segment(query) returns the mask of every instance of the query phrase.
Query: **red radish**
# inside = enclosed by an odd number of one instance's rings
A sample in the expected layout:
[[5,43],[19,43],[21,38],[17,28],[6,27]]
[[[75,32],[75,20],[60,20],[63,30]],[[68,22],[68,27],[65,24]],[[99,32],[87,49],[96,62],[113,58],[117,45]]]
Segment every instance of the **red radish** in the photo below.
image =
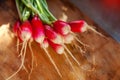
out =
[[20,27],[20,30],[19,35],[21,40],[24,41],[28,41],[32,36],[32,29],[31,25],[29,21],[25,21],[25,23],[24,21]]
[[13,31],[16,36],[17,36],[19,28],[20,28],[20,21],[16,21],[13,26]]
[[85,20],[80,20],[76,21],[73,21],[69,23],[70,27],[71,27],[71,31],[74,32],[84,32],[88,30],[88,29],[91,30],[97,34],[103,37],[105,37],[105,36],[98,32],[84,21]]
[[61,36],[52,29],[49,25],[45,25],[45,33],[47,38],[53,42],[59,44],[63,43],[63,40]]
[[69,34],[63,36],[64,42],[64,43],[69,44],[74,40],[74,34],[73,36],[70,32]]
[[31,23],[32,25],[33,37],[35,40],[37,42],[41,44],[43,41],[45,37],[43,24],[42,23],[38,16],[35,15],[32,20]]
[[48,48],[49,44],[47,38],[45,38],[43,42],[44,43],[42,43],[39,45],[43,48]]
[[64,47],[62,45],[53,43],[52,41],[48,40],[49,42],[49,44],[54,50],[55,51],[59,54],[62,54],[64,51]]
[[[18,38],[23,41],[22,47],[20,52],[21,60],[21,64],[16,72],[6,79],[7,80],[11,79],[11,78],[17,74],[24,66],[25,68],[24,64],[26,53],[26,51],[28,40],[31,40],[32,34],[32,29],[31,25],[29,21],[26,21],[22,23],[20,27],[21,28],[17,28],[19,27],[19,21],[17,24],[17,21],[15,25],[17,26],[14,26],[14,32],[17,33]],[[32,54],[33,54],[33,53],[32,52]],[[33,61],[32,60],[32,62],[33,62]],[[31,71],[32,71],[32,70],[31,69]]]
[[71,27],[71,31],[74,32],[85,32],[87,29],[88,24],[83,20],[79,20],[77,21],[73,21],[69,23],[70,27]]
[[57,32],[61,34],[61,35],[65,35],[69,33],[71,29],[69,24],[63,21],[59,20],[55,21],[53,24],[54,28],[56,31]]

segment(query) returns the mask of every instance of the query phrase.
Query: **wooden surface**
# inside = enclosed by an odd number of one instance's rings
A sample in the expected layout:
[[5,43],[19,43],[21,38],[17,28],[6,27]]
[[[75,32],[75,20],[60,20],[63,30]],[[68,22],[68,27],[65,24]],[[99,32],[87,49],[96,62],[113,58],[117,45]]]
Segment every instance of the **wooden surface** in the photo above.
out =
[[[81,41],[90,46],[90,48],[87,48],[83,50],[87,51],[83,54],[78,50],[74,48],[70,47],[71,51],[76,58],[81,64],[80,68],[73,60],[72,60],[70,56],[69,57],[71,61],[74,65],[75,71],[73,71],[69,64],[64,56],[65,55],[60,55],[56,54],[50,47],[49,50],[50,54],[56,63],[61,72],[63,76],[62,78],[58,75],[52,64],[50,62],[44,51],[40,48],[38,44],[34,42],[32,44],[32,48],[34,53],[35,59],[34,68],[31,76],[31,80],[120,80],[120,44],[119,44],[110,37],[103,31],[97,26],[97,24],[92,21],[85,15],[79,10],[71,4],[65,0],[48,0],[48,4],[52,13],[59,19],[61,19],[69,21],[81,19],[87,20],[88,24],[93,25],[97,27],[96,29],[106,36],[105,38],[102,37],[89,30],[89,31],[86,32],[78,35]],[[16,37],[14,37],[12,32],[11,29],[14,22],[18,19],[18,15],[15,7],[14,0],[0,0],[0,16],[1,14],[0,21],[0,25],[6,24],[8,23],[12,26],[8,27],[4,26],[0,27],[0,80],[4,80],[7,78],[17,70],[21,64],[20,57],[18,57],[19,53],[16,50]],[[28,74],[23,68],[18,74],[14,76],[11,80],[27,80],[28,78],[29,73]],[[29,48],[27,50],[27,55],[25,61],[25,65],[28,71],[29,72],[30,70],[31,58],[31,54]],[[95,70],[91,71],[90,71],[93,67],[94,69]],[[95,59],[95,62],[93,62],[93,59]],[[75,75],[79,75],[79,79],[77,76]]]

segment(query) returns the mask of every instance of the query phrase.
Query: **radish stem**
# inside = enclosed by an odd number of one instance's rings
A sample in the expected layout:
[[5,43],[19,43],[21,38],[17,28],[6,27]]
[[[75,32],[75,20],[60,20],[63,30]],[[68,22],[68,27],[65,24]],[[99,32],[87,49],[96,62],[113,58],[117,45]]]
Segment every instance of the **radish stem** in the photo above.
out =
[[19,0],[15,0],[16,5],[19,17],[20,17],[20,20],[22,20],[22,16],[20,10],[19,11],[20,5],[19,4]]

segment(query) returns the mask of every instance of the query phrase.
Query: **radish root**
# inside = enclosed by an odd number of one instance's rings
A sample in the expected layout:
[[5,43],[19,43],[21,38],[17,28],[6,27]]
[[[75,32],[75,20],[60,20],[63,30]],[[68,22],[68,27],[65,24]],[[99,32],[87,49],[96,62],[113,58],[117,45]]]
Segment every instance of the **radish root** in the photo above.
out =
[[67,52],[64,52],[64,56],[65,56],[68,62],[72,68],[72,69],[75,73],[75,74],[78,78],[78,74],[77,76],[76,71],[72,63],[68,57],[69,56],[65,53]]
[[[23,54],[21,55],[21,64],[16,72],[12,74],[10,77],[8,77],[6,80],[9,80],[17,74],[23,67],[24,66],[25,56],[26,55],[27,41],[26,40],[23,42],[23,45],[21,50],[21,53],[20,54]],[[22,49],[24,49],[22,50]],[[23,51],[24,50],[24,52]]]
[[54,67],[61,78],[62,78],[62,75],[59,70],[54,61],[48,52],[47,49],[43,48],[46,54],[49,58]]
[[19,52],[19,47],[20,43],[19,45],[20,42],[18,38],[17,40],[17,52]]
[[77,49],[79,49],[81,53],[85,53],[85,52],[78,44],[73,41],[73,46]]
[[88,25],[87,27],[90,31],[91,30],[97,34],[103,37],[106,37],[104,35],[97,31],[91,26]]
[[81,44],[84,46],[89,47],[91,47],[89,45],[85,44],[76,37],[75,36],[75,40],[76,40]]
[[26,41],[24,41],[22,45],[22,47],[19,55],[17,56],[19,57],[23,55],[23,51],[25,47]]
[[26,65],[23,65],[23,69],[28,73],[29,73],[26,67],[24,66]]
[[31,40],[29,43],[29,47],[31,54],[32,61],[31,62],[31,68],[28,78],[28,80],[30,80],[30,77],[33,71],[34,63],[34,56],[33,51],[31,45]]
[[76,63],[80,66],[80,64],[77,59],[73,56],[69,49],[63,44],[63,45],[66,50]]

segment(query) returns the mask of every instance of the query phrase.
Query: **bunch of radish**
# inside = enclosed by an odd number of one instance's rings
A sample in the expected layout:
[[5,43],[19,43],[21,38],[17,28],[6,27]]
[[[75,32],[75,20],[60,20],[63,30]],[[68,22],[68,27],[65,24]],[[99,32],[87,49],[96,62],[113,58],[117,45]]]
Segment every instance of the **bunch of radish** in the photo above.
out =
[[[67,22],[60,20],[56,19],[49,10],[47,5],[46,0],[15,0],[16,4],[16,5],[20,19],[21,20],[16,21],[13,27],[13,31],[15,35],[18,39],[17,39],[19,44],[21,42],[23,43],[22,46],[20,53],[22,63],[18,70],[8,78],[5,80],[9,80],[10,79],[19,72],[24,65],[24,61],[26,50],[27,44],[29,44],[29,47],[31,51],[32,57],[32,64],[30,65],[33,65],[34,59],[33,52],[31,46],[31,42],[34,41],[38,43],[40,47],[44,50],[46,54],[49,58],[54,67],[58,73],[61,78],[62,76],[62,75],[56,65],[54,61],[51,57],[48,51],[48,47],[52,47],[52,48],[56,53],[60,54],[64,54],[66,58],[70,64],[73,70],[75,70],[73,66],[66,53],[70,53],[69,54],[78,65],[80,65],[79,61],[75,58],[71,52],[67,47],[66,44],[72,44],[73,41],[76,40],[81,44],[85,45],[74,35],[77,33],[82,33],[90,29],[97,33],[101,35],[101,34],[92,28],[83,20],[79,20],[75,21]],[[32,73],[32,68],[31,71]],[[32,67],[33,69],[33,66]]]

